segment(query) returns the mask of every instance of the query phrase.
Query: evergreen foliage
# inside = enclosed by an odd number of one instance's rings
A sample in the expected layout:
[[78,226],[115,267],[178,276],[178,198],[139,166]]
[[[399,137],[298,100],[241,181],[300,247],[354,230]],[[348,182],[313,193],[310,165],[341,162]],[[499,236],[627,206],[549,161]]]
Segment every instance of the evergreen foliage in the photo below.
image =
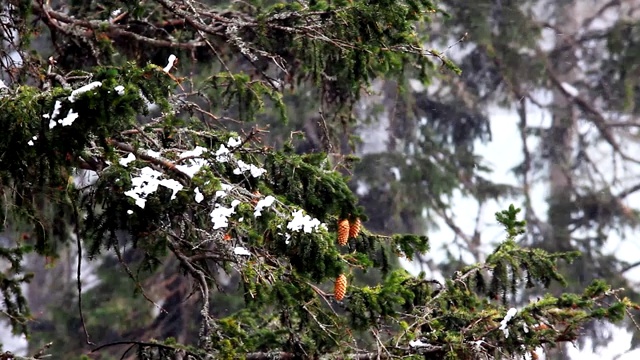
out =
[[[526,225],[513,206],[495,216],[506,229],[506,238],[484,262],[466,267],[441,283],[421,275],[415,278],[397,266],[397,256],[412,258],[429,250],[428,237],[408,234],[382,235],[368,229],[367,214],[338,168],[349,168],[350,161],[328,151],[340,136],[334,130],[344,127],[347,136],[352,122],[351,107],[376,77],[402,78],[409,68],[426,81],[435,76],[433,59],[438,59],[444,70],[457,75],[459,69],[437,51],[424,49],[416,28],[442,12],[431,1],[356,1],[281,3],[236,3],[223,10],[212,4],[185,1],[158,0],[150,2],[68,2],[68,12],[41,2],[3,1],[8,19],[2,30],[17,36],[13,44],[24,59],[21,66],[4,68],[9,86],[0,89],[0,166],[2,231],[13,240],[0,246],[0,254],[11,266],[0,275],[5,312],[14,332],[39,337],[20,286],[32,277],[21,267],[27,255],[45,257],[52,266],[64,259],[66,249],[75,249],[77,288],[60,290],[64,303],[78,305],[72,317],[61,308],[49,319],[59,331],[45,334],[47,345],[32,358],[41,358],[45,351],[62,358],[87,358],[82,352],[118,357],[111,349],[125,344],[122,352],[141,359],[228,359],[395,358],[462,359],[516,357],[580,337],[580,328],[593,319],[619,322],[637,305],[600,280],[574,294],[548,295],[517,310],[513,307],[525,287],[549,287],[554,281],[565,284],[557,263],[576,259],[575,252],[553,253],[516,244]],[[328,144],[322,153],[298,154],[292,139],[280,147],[269,146],[259,117],[274,115],[284,124],[290,116],[284,94],[297,86],[314,88],[330,116],[324,135]],[[449,135],[432,131],[422,145],[426,150],[438,143],[439,156],[453,151],[468,157],[428,162],[437,180],[424,197],[453,191],[455,184],[445,184],[455,166],[472,164],[472,149],[455,145],[464,134]],[[151,337],[134,322],[167,318],[172,321],[196,320],[177,338],[163,331]],[[342,248],[335,240],[339,219],[362,219],[364,228]],[[99,259],[107,264],[100,267],[103,284],[83,290],[82,261]],[[26,51],[39,31],[45,31],[53,44],[52,58]],[[149,316],[156,295],[168,304],[185,303],[184,312]],[[214,74],[187,78],[189,61],[216,61]],[[334,280],[343,274],[347,279],[346,296],[339,302],[331,291]],[[357,278],[367,271],[378,271],[381,281],[366,285]],[[223,315],[216,303],[224,301],[225,293],[240,294]],[[117,302],[126,290],[137,293],[137,301],[124,304]],[[147,294],[149,283],[164,283],[152,289],[170,294]],[[73,343],[62,341],[64,332],[78,335]],[[104,296],[111,286],[118,295]],[[221,273],[232,278],[225,285]],[[153,64],[168,61],[166,68]],[[2,358],[16,358],[7,351]]]

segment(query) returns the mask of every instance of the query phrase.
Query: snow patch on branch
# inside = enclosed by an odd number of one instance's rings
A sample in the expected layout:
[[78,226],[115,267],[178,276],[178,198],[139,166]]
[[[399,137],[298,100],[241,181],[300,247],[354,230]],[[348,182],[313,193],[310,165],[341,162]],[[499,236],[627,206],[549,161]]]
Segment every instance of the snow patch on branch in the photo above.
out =
[[327,228],[326,224],[320,222],[317,218],[313,218],[306,214],[303,214],[303,210],[298,210],[292,213],[293,219],[287,224],[287,229],[296,232],[301,230],[307,233],[311,233],[322,229],[326,230]]
[[240,146],[242,143],[241,139],[239,137],[237,138],[233,138],[233,137],[228,139],[227,146],[234,148]]
[[194,189],[195,197],[195,201],[198,203],[202,202],[204,200],[204,196],[200,191],[199,187],[197,187]]
[[517,309],[513,308],[510,308],[504,318],[500,323],[501,324],[499,328],[499,329],[503,331],[505,338],[509,338],[509,330],[507,327],[508,322],[517,314]]
[[69,126],[73,124],[73,122],[80,116],[72,109],[70,109],[67,115],[64,119],[59,120],[58,123],[63,126]]
[[211,219],[213,223],[213,228],[214,230],[228,227],[228,218],[235,213],[235,207],[240,204],[240,200],[233,200],[229,208],[224,207],[218,203],[210,215]]
[[430,345],[430,344],[422,342],[421,340],[413,340],[409,342],[409,346],[414,348],[425,347],[429,347]]
[[[59,100],[57,100],[54,105],[54,108],[52,114],[48,117],[52,120],[56,120],[54,119],[59,115],[62,104]],[[50,128],[52,128],[51,126],[50,124]]]
[[176,168],[183,173],[191,178],[195,177],[195,174],[199,172],[201,168],[208,165],[208,163],[205,159],[197,158],[201,156],[208,151],[205,147],[196,146],[193,150],[187,151],[180,154],[180,159],[192,158],[193,159],[188,159],[186,164],[182,165],[177,165]]
[[114,88],[114,89],[118,95],[122,96],[126,93],[125,92],[124,86],[120,85],[119,85]]
[[269,207],[274,203],[275,199],[273,196],[269,195],[263,199],[259,200],[255,207],[254,214],[255,218],[261,216],[262,212],[263,209]]
[[74,103],[78,97],[79,96],[84,93],[91,91],[97,88],[102,86],[102,84],[99,80],[94,82],[90,83],[72,91],[72,92],[68,99],[72,103]]
[[[62,107],[62,103],[60,100],[56,100],[52,113],[43,115],[43,118],[49,119],[49,129],[53,129],[55,127],[59,124],[63,126],[68,126],[72,125],[74,121],[78,119],[79,115],[74,109],[70,109],[67,114],[66,117],[56,122],[56,118],[60,115],[60,111]],[[68,98],[69,103],[74,103],[80,95],[93,90],[103,85],[100,81],[95,81],[72,91],[72,92]],[[123,91],[124,87],[120,86]]]
[[125,192],[125,195],[134,199],[137,206],[144,208],[146,204],[146,199],[148,195],[156,192],[160,185],[170,189],[173,191],[171,198],[171,200],[175,199],[177,192],[183,189],[183,185],[177,181],[172,179],[161,179],[162,173],[149,167],[141,168],[140,175],[132,178],[132,189]]
[[118,163],[124,167],[127,167],[129,163],[130,163],[136,160],[136,158],[134,154],[130,152],[126,158],[120,158]]
[[238,166],[233,172],[234,174],[239,175],[244,173],[248,171],[250,171],[251,175],[255,178],[259,177],[265,173],[266,173],[266,169],[260,168],[252,164],[248,164],[241,160],[238,160],[237,164]]
[[573,97],[577,97],[579,95],[579,91],[577,88],[570,84],[565,82],[562,82],[561,85],[563,90],[569,95]]
[[230,157],[230,152],[228,148],[223,144],[222,144],[215,154],[216,155],[216,159],[218,162],[225,163],[229,161]]
[[168,58],[168,62],[166,66],[163,69],[164,72],[169,73],[176,63],[177,59],[177,58],[174,54],[170,54]]
[[252,254],[245,248],[240,246],[234,248],[234,254],[238,255],[249,256]]
[[190,157],[197,157],[201,156],[208,151],[206,148],[200,146],[196,146],[193,150],[185,151],[180,154],[180,158],[182,159]]

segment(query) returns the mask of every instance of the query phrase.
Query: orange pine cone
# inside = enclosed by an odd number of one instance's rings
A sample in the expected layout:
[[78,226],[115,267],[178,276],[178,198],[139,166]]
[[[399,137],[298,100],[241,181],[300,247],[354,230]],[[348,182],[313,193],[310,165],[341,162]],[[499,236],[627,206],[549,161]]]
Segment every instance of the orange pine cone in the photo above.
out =
[[337,241],[340,246],[342,246],[346,245],[349,237],[350,229],[349,221],[347,219],[343,219],[338,222],[338,227],[337,231],[338,235],[337,237]]
[[349,238],[356,238],[358,235],[360,231],[361,227],[361,222],[359,218],[356,218],[355,221],[351,222],[350,225],[349,234]]
[[347,283],[347,279],[345,275],[344,274],[340,274],[336,280],[334,290],[334,295],[336,300],[341,301],[344,297],[346,293]]

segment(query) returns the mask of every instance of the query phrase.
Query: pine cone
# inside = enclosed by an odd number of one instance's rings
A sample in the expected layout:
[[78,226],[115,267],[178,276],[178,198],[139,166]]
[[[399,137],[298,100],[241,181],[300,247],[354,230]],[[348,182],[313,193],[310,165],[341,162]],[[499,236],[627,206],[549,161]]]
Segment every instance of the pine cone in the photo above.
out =
[[337,237],[337,241],[340,246],[342,246],[346,245],[349,237],[350,229],[349,221],[347,219],[343,219],[338,222]]
[[359,218],[356,218],[355,221],[351,222],[350,225],[349,234],[349,238],[356,238],[359,234],[361,227],[361,222]]
[[334,290],[334,294],[335,298],[337,301],[341,301],[344,297],[346,293],[347,283],[347,279],[345,275],[344,274],[340,274],[336,280]]

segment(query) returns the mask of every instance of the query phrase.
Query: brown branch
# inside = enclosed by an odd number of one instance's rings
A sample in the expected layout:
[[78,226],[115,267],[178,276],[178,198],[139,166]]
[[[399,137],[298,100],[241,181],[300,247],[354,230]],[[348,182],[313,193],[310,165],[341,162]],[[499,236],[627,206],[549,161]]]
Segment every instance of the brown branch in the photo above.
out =
[[125,271],[128,275],[131,280],[134,281],[135,285],[140,291],[145,299],[152,304],[162,313],[168,313],[165,309],[150,298],[147,294],[144,288],[137,279],[131,270],[128,265],[124,260],[118,244],[117,243],[114,247],[115,252],[120,263],[124,267]]
[[115,147],[120,150],[132,153],[137,157],[144,160],[148,161],[153,164],[161,167],[168,171],[172,172],[178,176],[181,183],[186,186],[189,181],[189,177],[185,174],[176,168],[176,164],[170,161],[153,157],[141,152],[137,151],[134,147],[129,144],[121,142],[111,139],[107,139],[107,142]]
[[77,249],[78,252],[77,255],[76,284],[78,293],[78,310],[83,331],[84,331],[85,339],[86,344],[91,345],[95,345],[90,339],[89,333],[86,324],[83,310],[82,299],[82,283],[81,279],[82,257],[83,256],[82,249],[82,239],[80,235],[80,217],[77,205],[74,201],[73,204],[73,212],[75,220],[74,233],[75,233]]
[[101,345],[95,348],[90,351],[92,353],[97,352],[105,348],[121,345],[131,345],[143,347],[153,347],[165,349],[167,350],[182,351],[187,355],[199,360],[203,359],[197,354],[187,350],[177,348],[159,343],[144,342],[138,341],[116,341],[118,342],[113,342]]
[[[203,318],[203,324],[199,338],[202,343],[198,346],[202,346],[205,350],[209,350],[211,340],[213,335],[212,330],[215,325],[209,311],[210,302],[209,301],[209,288],[207,282],[205,273],[202,270],[196,269],[194,265],[184,253],[180,250],[175,242],[170,240],[168,243],[169,248],[188,272],[197,280],[199,285],[203,303],[201,310],[201,314]],[[176,234],[169,233],[170,236],[179,241],[180,239]]]
[[[168,0],[155,0],[167,10],[180,18],[184,19],[190,25],[197,30],[204,32],[208,34],[226,37],[226,29],[205,24],[204,22],[196,20],[193,16],[197,16],[197,15],[181,9],[175,2]],[[222,17],[214,13],[209,13],[209,16],[220,22],[230,25],[235,22],[231,19]]]
[[[32,1],[32,8],[36,14],[41,16],[44,22],[53,30],[57,30],[68,36],[77,37],[83,37],[87,39],[92,39],[97,28],[111,39],[115,37],[123,37],[146,43],[153,46],[186,49],[193,49],[207,46],[206,42],[198,41],[180,42],[176,41],[162,40],[147,37],[124,29],[126,25],[120,25],[103,20],[86,20],[76,19],[61,12],[56,11],[41,5],[38,2]],[[88,31],[83,32],[73,31],[69,29],[74,26],[83,28]],[[62,23],[66,24],[64,27]]]
[[52,356],[46,352],[53,344],[53,342],[49,342],[40,349],[32,356],[27,356],[25,357],[16,355],[8,351],[0,354],[0,360],[38,360],[48,358]]

